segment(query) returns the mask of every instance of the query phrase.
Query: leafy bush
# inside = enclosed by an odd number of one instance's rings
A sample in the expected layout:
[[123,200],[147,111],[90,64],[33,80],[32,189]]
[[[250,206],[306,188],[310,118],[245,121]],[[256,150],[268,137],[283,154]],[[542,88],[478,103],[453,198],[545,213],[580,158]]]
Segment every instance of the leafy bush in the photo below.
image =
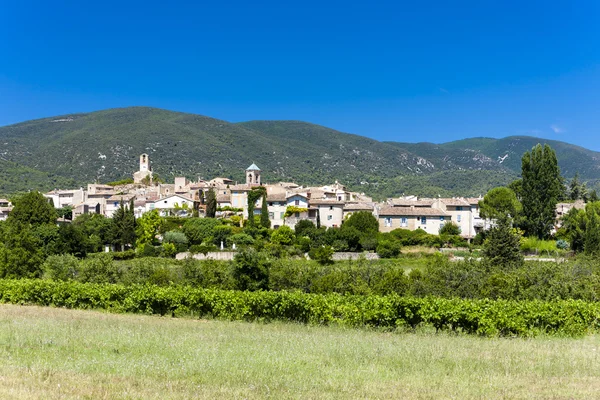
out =
[[379,296],[344,296],[337,294],[320,295],[297,292],[256,292],[228,291],[212,289],[195,289],[188,287],[164,287],[145,285],[126,286],[106,284],[89,284],[22,279],[18,280],[0,280],[0,302],[85,309],[105,309],[110,311],[180,316],[192,314],[196,317],[211,317],[231,320],[264,321],[276,320],[315,324],[334,324],[352,327],[373,327],[387,329],[402,327],[416,328],[423,325],[429,325],[440,331],[456,331],[484,336],[534,336],[538,334],[552,334],[578,336],[597,331],[600,327],[600,304],[573,300],[537,301],[476,300],[446,299],[431,297],[421,299],[401,297],[397,295]]
[[258,290],[267,288],[269,275],[269,262],[265,255],[252,249],[244,250],[237,253],[234,258],[233,269],[233,276],[237,283],[237,287],[242,290]]
[[392,240],[383,240],[378,243],[377,249],[377,254],[382,258],[393,258],[397,257],[400,253],[401,247],[398,241]]
[[79,263],[79,259],[73,255],[67,254],[65,255],[57,255],[49,256],[43,264],[42,266],[44,278],[57,281],[66,281],[75,279],[77,275]]
[[294,242],[295,238],[294,231],[290,227],[283,225],[272,232],[271,237],[271,242],[275,244],[286,245],[290,245]]
[[100,253],[98,254],[80,261],[79,267],[78,280],[82,282],[97,283],[117,283],[121,281],[122,275],[122,271],[118,268],[117,264],[113,262],[113,256],[109,253]]
[[328,265],[334,263],[332,257],[334,253],[334,249],[329,246],[320,246],[314,248],[309,251],[309,255],[311,259],[315,260],[319,263],[323,265]]

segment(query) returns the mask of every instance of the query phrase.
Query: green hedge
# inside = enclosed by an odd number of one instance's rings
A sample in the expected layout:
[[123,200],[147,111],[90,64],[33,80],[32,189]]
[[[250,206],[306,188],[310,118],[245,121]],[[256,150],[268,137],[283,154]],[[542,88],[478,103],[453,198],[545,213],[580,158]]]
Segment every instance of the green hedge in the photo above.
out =
[[24,280],[0,280],[0,302],[84,309],[104,309],[109,311],[182,316],[210,317],[230,320],[269,321],[276,320],[315,324],[336,324],[354,327],[380,327],[390,329],[401,327],[415,328],[424,324],[430,324],[438,330],[446,331],[450,330],[486,336],[533,336],[539,333],[578,336],[600,329],[600,304],[573,300],[543,302],[536,301],[474,300],[433,298],[406,298],[395,295],[383,296],[345,296],[337,294],[320,295],[297,292],[272,292],[268,291],[248,292],[211,289],[199,289],[178,286],[164,287],[145,285],[121,286],[123,285]]

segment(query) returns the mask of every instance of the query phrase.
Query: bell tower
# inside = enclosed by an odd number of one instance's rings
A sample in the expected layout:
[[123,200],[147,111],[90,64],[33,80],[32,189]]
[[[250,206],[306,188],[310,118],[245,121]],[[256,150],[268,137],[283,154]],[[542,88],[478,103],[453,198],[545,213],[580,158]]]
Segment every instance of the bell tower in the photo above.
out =
[[261,171],[254,163],[246,169],[246,184],[249,185],[260,185],[261,183]]

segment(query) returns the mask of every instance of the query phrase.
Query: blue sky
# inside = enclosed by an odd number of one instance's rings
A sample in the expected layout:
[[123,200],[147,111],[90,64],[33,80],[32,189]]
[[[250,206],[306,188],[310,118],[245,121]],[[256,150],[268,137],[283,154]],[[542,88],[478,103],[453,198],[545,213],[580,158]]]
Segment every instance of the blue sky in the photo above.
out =
[[381,140],[442,142],[476,136],[499,137],[514,135],[531,135],[570,142],[600,151],[600,1],[387,1],[220,2],[110,1],[0,1],[0,126],[35,118],[133,105],[145,105],[206,115],[234,122],[255,119],[286,119],[303,120]]

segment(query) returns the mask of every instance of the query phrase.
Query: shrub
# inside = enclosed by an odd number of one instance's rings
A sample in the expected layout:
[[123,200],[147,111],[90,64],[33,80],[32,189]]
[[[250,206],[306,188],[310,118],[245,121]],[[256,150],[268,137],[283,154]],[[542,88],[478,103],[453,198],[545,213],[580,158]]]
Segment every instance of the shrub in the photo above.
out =
[[177,249],[174,243],[163,243],[162,247],[164,256],[167,257],[173,258],[175,257],[177,253]]
[[400,253],[401,247],[398,241],[392,240],[383,240],[378,243],[377,249],[377,254],[382,258],[393,258],[397,257]]
[[311,259],[316,260],[319,264],[326,265],[334,263],[332,257],[335,252],[331,246],[320,246],[314,248],[309,251],[309,255]]
[[290,245],[294,242],[295,238],[294,231],[290,227],[283,225],[272,232],[271,237],[271,242],[275,244],[286,245]]
[[77,275],[79,281],[93,283],[116,283],[121,282],[122,272],[114,262],[111,254],[107,253],[101,253],[82,260],[79,265],[79,272]]
[[237,287],[242,290],[255,290],[266,289],[268,284],[269,270],[269,262],[264,254],[253,249],[247,249],[239,252],[235,255],[233,265],[233,276],[237,283]]
[[75,256],[68,254],[63,255],[57,255],[49,256],[43,264],[42,266],[44,278],[57,281],[65,281],[72,280],[76,278],[79,265],[79,260]]

